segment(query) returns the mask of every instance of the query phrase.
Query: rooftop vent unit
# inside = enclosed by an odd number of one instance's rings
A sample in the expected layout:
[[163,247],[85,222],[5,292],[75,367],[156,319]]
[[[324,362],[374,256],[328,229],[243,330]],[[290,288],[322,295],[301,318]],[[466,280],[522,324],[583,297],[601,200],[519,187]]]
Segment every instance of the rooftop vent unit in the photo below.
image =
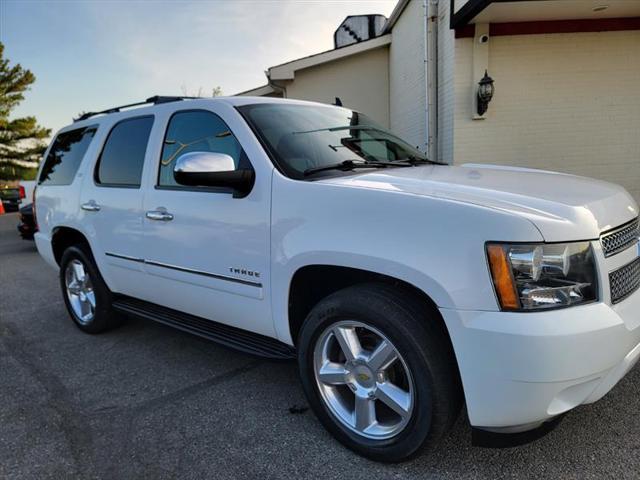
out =
[[337,29],[334,34],[334,44],[336,49],[339,48],[375,38],[381,35],[387,19],[384,15],[358,15],[356,16],[348,16]]

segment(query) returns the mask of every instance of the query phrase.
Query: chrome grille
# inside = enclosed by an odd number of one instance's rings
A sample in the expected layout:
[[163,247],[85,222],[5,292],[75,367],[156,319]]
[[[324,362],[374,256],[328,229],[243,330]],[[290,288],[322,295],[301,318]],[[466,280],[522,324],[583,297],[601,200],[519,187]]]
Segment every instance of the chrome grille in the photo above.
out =
[[624,250],[637,242],[640,234],[639,222],[637,218],[636,220],[610,231],[605,233],[601,237],[601,242],[606,258]]
[[640,288],[640,256],[637,259],[623,267],[609,274],[612,303],[618,303]]

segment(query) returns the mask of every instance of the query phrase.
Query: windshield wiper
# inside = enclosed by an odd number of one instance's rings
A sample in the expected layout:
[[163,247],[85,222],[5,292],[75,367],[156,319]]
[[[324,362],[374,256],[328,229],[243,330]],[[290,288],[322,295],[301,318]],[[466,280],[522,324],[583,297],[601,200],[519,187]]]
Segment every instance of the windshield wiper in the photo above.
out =
[[346,130],[372,130],[381,132],[386,133],[383,129],[377,128],[373,126],[365,125],[352,125],[348,126],[341,126],[324,128],[302,131],[295,131],[291,134],[304,134],[322,132],[332,132]]
[[395,160],[397,162],[405,162],[413,166],[424,164],[446,165],[447,164],[428,159],[424,159],[413,156],[409,156],[409,157],[401,159]]
[[381,162],[346,160],[339,163],[320,167],[309,168],[302,173],[305,177],[319,172],[331,170],[336,170],[347,171],[362,168],[384,168],[392,166],[394,167],[403,166],[410,166],[410,164],[402,164],[390,162]]

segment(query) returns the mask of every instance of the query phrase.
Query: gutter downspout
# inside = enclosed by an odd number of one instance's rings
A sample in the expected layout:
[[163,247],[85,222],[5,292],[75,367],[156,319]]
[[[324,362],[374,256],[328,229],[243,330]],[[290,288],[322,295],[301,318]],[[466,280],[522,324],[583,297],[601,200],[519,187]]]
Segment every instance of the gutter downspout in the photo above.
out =
[[423,0],[423,5],[424,17],[423,21],[424,29],[424,60],[426,91],[425,101],[426,119],[426,132],[425,132],[427,152],[427,158],[438,161],[438,152],[437,145],[438,141],[437,122],[437,47],[438,25],[438,0]]
[[265,73],[267,79],[268,85],[276,91],[278,91],[282,94],[282,98],[287,98],[286,87],[278,85],[270,78],[270,70],[265,71]]

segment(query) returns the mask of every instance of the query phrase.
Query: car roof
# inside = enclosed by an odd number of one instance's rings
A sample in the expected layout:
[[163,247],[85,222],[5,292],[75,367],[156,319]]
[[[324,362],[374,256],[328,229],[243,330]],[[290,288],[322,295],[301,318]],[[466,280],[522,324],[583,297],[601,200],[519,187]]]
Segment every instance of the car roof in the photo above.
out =
[[137,106],[120,111],[106,112],[98,112],[85,119],[76,121],[64,127],[56,132],[56,136],[61,133],[79,128],[97,125],[104,123],[112,123],[129,118],[149,115],[162,110],[181,110],[187,108],[202,108],[213,103],[224,103],[236,107],[247,105],[264,104],[314,105],[327,107],[331,105],[321,103],[301,100],[276,98],[277,97],[228,96],[230,97],[200,98],[191,98],[177,99],[173,101],[143,106]]

